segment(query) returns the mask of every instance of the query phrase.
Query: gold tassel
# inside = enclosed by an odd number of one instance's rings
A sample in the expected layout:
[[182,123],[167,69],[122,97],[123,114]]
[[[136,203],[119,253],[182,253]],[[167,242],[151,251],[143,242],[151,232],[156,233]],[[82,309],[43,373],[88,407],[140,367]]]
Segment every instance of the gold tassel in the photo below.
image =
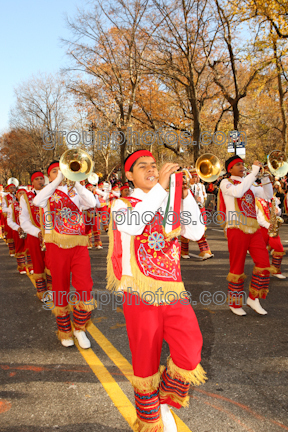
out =
[[51,233],[45,233],[45,235],[44,239],[45,243],[52,243],[63,249],[68,249],[72,248],[76,246],[89,246],[89,240],[87,235],[72,235],[62,234],[58,233],[53,229]]
[[205,372],[200,363],[199,363],[195,369],[191,371],[179,368],[180,367],[176,366],[171,357],[170,355],[167,360],[167,369],[169,374],[172,378],[173,379],[178,379],[185,382],[186,383],[190,383],[194,385],[195,386],[201,385],[203,383],[208,379]]
[[132,378],[132,386],[136,389],[141,393],[146,392],[144,393],[149,393],[153,391],[158,389],[160,382],[160,372],[158,371],[157,373],[151,376],[143,378],[134,375]]
[[68,314],[69,314],[69,307],[67,306],[63,307],[59,306],[55,306],[52,310],[52,314],[54,314],[56,316],[64,316]]
[[35,273],[31,276],[33,276],[33,278],[35,281],[42,278],[46,280],[46,273],[37,274]]
[[286,252],[285,251],[281,252],[278,252],[274,250],[272,254],[272,256],[282,256],[286,255]]
[[255,266],[253,270],[253,274],[255,274],[259,275],[265,271],[269,271],[270,274],[275,274],[274,268],[276,267],[272,266],[264,268],[257,267]]
[[58,330],[57,329],[56,334],[59,340],[66,339],[71,339],[73,337],[72,330],[68,332],[63,332]]
[[249,289],[249,294],[250,292],[252,296],[256,298],[263,298],[263,296],[267,296],[269,292],[269,289],[267,288],[262,288],[261,290],[257,290],[257,289],[251,287],[251,283],[250,282]]
[[153,423],[148,423],[141,420],[137,418],[133,426],[133,430],[136,432],[164,432],[164,427],[163,422],[161,416],[158,421]]
[[247,277],[244,273],[240,275],[237,275],[229,272],[227,277],[227,281],[235,283],[238,283],[240,279],[242,282],[242,279],[246,279]]
[[88,312],[92,311],[93,310],[97,307],[97,303],[93,298],[89,301],[85,302],[82,301],[77,304],[71,306],[78,310],[84,310]]

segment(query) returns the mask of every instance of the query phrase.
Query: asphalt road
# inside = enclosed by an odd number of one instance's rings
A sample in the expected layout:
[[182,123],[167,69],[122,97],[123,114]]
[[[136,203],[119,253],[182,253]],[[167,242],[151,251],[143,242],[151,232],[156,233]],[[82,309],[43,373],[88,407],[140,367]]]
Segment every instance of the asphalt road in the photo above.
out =
[[[51,312],[43,309],[35,294],[35,289],[28,276],[18,274],[16,270],[16,260],[9,257],[7,246],[0,240],[0,312],[1,334],[0,357],[0,432],[106,432],[131,431],[130,426],[134,412],[133,390],[129,382],[131,358],[125,326],[125,321],[121,307],[113,309],[111,303],[93,312],[93,327],[89,335],[93,348],[84,352],[75,346],[68,349],[63,347],[55,336],[56,324]],[[183,279],[186,287],[192,294],[193,306],[198,319],[204,340],[202,355],[202,364],[209,378],[208,382],[200,387],[190,388],[190,408],[178,410],[179,432],[279,432],[288,430],[288,381],[287,377],[288,319],[288,280],[271,279],[270,292],[267,299],[260,302],[268,312],[268,316],[260,316],[246,306],[247,316],[238,318],[230,312],[228,306],[224,303],[227,287],[226,277],[229,270],[227,244],[222,232],[208,228],[208,240],[215,257],[203,263],[194,257],[181,261]],[[104,250],[90,250],[94,288],[100,298],[105,286],[108,237],[102,234]],[[281,227],[281,236],[286,252],[288,244],[288,225]],[[248,255],[245,270],[248,276],[252,274],[253,262]],[[164,343],[162,353],[163,365],[169,353],[168,346]],[[190,242],[190,252],[196,256],[199,252],[197,244]],[[288,257],[283,258],[283,273],[288,273]],[[249,282],[249,276],[244,284],[247,292]]]

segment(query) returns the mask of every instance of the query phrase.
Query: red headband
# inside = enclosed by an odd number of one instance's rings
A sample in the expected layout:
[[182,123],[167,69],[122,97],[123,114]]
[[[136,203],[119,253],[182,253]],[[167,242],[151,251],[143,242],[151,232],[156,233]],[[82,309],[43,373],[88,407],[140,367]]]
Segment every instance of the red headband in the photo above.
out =
[[48,175],[49,175],[50,172],[53,168],[58,167],[59,167],[59,162],[56,162],[51,165],[49,167],[47,171]]
[[24,191],[26,193],[27,192],[26,189],[20,187],[17,191],[16,193],[21,192],[19,191]]
[[120,190],[121,191],[125,189],[129,189],[129,186],[125,185],[121,187]]
[[93,185],[89,183],[88,184],[87,183],[85,187],[88,188],[90,186],[94,187],[93,186]]
[[40,177],[44,178],[44,174],[41,172],[36,172],[32,174],[31,179],[31,184],[35,178]]
[[5,188],[5,192],[7,190],[8,191],[10,186],[15,186],[13,183],[9,185],[8,184]]
[[239,157],[240,158],[235,159],[229,163],[229,165],[227,167],[227,173],[229,173],[229,171],[235,164],[239,162],[243,162],[243,159]]
[[152,154],[152,153],[147,150],[140,150],[134,153],[127,159],[125,164],[124,167],[125,172],[129,171],[134,162],[139,158],[144,156],[148,157],[152,157],[154,160],[155,162],[155,159]]

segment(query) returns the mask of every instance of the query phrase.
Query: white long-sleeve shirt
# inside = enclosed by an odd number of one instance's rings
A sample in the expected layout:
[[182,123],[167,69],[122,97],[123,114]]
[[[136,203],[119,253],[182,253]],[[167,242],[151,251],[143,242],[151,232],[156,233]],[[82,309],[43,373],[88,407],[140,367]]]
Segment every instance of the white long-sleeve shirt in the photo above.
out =
[[[47,205],[49,199],[57,189],[63,192],[68,195],[68,189],[67,185],[59,186],[64,177],[58,175],[55,180],[54,180],[42,189],[33,200],[34,205],[43,208],[45,213],[49,211]],[[78,182],[75,182],[75,186],[72,190],[74,191],[75,195],[70,198],[76,206],[80,209],[87,209],[96,207],[100,207],[99,200],[94,197],[93,193],[83,186]],[[47,228],[45,229],[45,233],[49,234],[52,231]]]
[[252,167],[252,171],[249,175],[244,178],[236,176],[231,176],[230,179],[239,181],[240,183],[236,185],[233,184],[227,179],[222,180],[220,184],[220,188],[222,192],[224,199],[226,207],[226,220],[229,221],[232,214],[236,211],[235,206],[235,198],[241,198],[244,194],[249,189],[253,192],[254,196],[268,200],[272,199],[273,195],[273,189],[271,184],[266,184],[270,182],[269,178],[264,177],[262,180],[263,187],[259,186],[258,188],[252,185],[256,181],[256,177],[259,171],[260,167],[253,165]]
[[[118,231],[121,231],[122,251],[122,275],[132,276],[130,261],[130,246],[131,236],[142,234],[144,229],[147,224],[143,218],[144,213],[147,212],[155,214],[159,210],[163,216],[167,202],[168,194],[158,182],[147,194],[138,188],[134,189],[131,197],[143,200],[136,204],[131,213],[131,219],[132,223],[129,224],[130,220],[127,216],[127,204],[120,199],[115,200],[112,205],[111,214],[116,222]],[[200,210],[195,200],[189,192],[187,196],[181,203],[181,214],[187,213],[195,223],[181,224],[181,235],[194,241],[198,241],[203,235],[205,231],[205,225],[200,220]],[[117,224],[117,218],[115,213],[119,211],[124,213],[125,217]],[[135,223],[135,218],[133,215],[134,211],[137,216],[137,223]]]
[[[5,196],[9,194],[10,193],[5,193],[5,195],[3,195],[2,204],[2,212],[4,213],[8,213],[8,208],[6,202]],[[15,201],[15,196],[14,196],[11,194],[9,195],[13,196],[13,200]],[[8,215],[7,216],[8,218]]]
[[[19,217],[20,223],[20,225],[24,232],[25,232],[30,235],[38,238],[38,234],[42,231],[31,222],[30,214],[28,209],[26,200],[25,200],[24,196],[21,196],[20,200],[20,204],[21,210]],[[33,189],[32,192],[33,192],[37,195],[40,191]]]
[[13,221],[13,215],[12,204],[10,204],[7,210],[7,223],[10,228],[15,231],[19,231],[17,230],[21,227],[17,223]]

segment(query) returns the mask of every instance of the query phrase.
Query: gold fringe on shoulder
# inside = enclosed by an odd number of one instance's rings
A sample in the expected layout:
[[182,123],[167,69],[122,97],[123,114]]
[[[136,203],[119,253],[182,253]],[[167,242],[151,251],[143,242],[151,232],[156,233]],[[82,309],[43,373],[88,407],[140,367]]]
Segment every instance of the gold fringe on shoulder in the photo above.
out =
[[89,246],[89,240],[87,235],[70,235],[57,233],[54,229],[49,233],[45,233],[44,238],[45,243],[52,243],[63,249],[68,249],[72,248],[76,246]]
[[[106,277],[107,283],[106,289],[109,290],[116,290],[119,286],[120,282],[116,277],[114,273],[114,270],[112,262],[112,256],[114,248],[114,244],[113,223],[113,218],[111,214],[108,231],[109,242],[107,258],[107,273]],[[123,202],[128,201],[127,199]],[[131,206],[130,202],[129,203]]]
[[270,221],[267,217],[262,205],[261,204],[257,198],[254,200],[256,201],[256,205],[259,209],[263,215],[265,219],[265,221],[270,223]]
[[163,422],[161,416],[160,419],[156,422],[150,423],[142,421],[141,420],[137,418],[133,426],[133,430],[136,432],[164,432],[164,427]]
[[229,272],[227,277],[226,280],[230,282],[238,283],[240,279],[242,281],[244,279],[248,277],[244,274],[244,273],[240,275],[237,275]]
[[187,383],[190,383],[196,386],[200,385],[203,383],[208,379],[205,372],[200,363],[199,363],[195,369],[191,371],[179,368],[180,367],[176,366],[171,357],[170,355],[167,360],[167,369],[169,374],[172,378],[173,379],[178,379]]
[[147,377],[144,378],[133,375],[131,382],[133,387],[138,391],[141,393],[150,393],[153,391],[158,389],[160,382],[160,372],[158,371],[157,373],[151,376]]

